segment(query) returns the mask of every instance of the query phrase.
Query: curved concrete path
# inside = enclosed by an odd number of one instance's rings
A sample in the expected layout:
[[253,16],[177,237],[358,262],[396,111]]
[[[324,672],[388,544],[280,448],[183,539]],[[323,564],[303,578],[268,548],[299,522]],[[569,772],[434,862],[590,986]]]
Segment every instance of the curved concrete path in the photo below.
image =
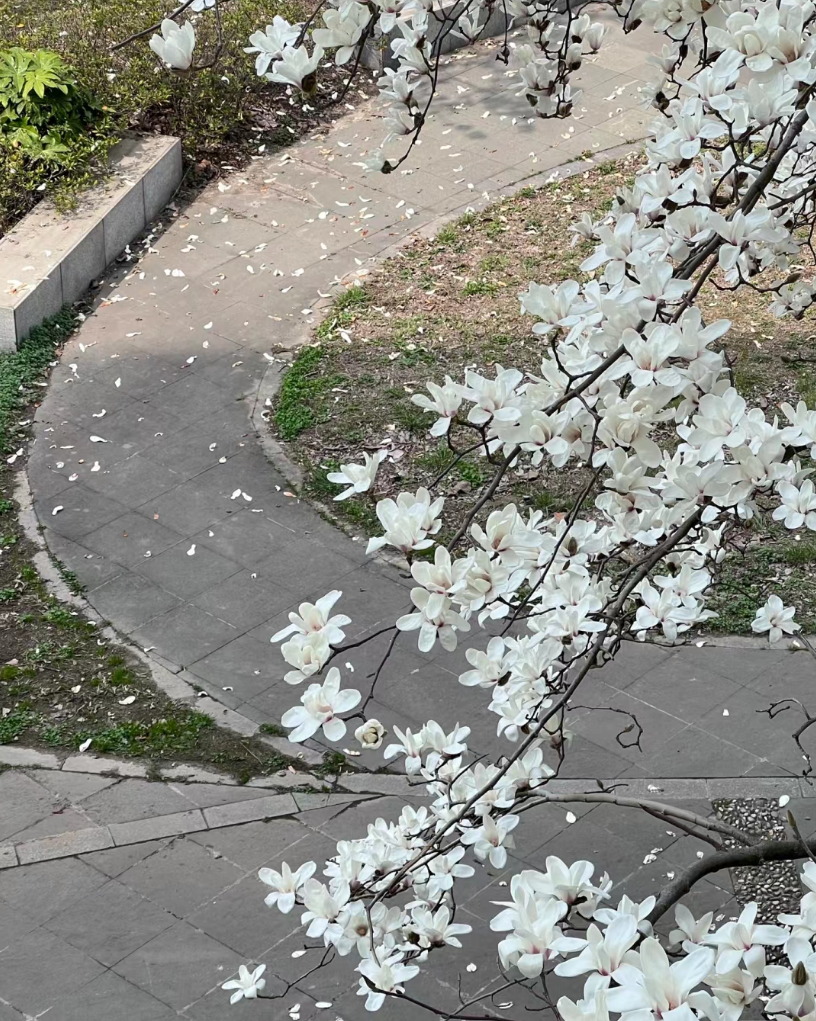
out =
[[[578,75],[586,91],[578,119],[568,124],[524,120],[525,106],[504,85],[491,43],[458,53],[447,62],[437,105],[416,157],[403,174],[362,176],[353,164],[382,137],[382,123],[367,106],[346,116],[332,129],[271,157],[259,155],[250,167],[213,186],[177,216],[138,261],[103,287],[106,298],[68,344],[36,416],[35,439],[28,467],[35,508],[51,551],[84,582],[91,607],[155,659],[256,722],[277,720],[292,701],[281,656],[268,642],[292,606],[340,587],[345,611],[353,618],[350,639],[396,616],[408,604],[405,580],[364,557],[363,545],[340,534],[291,493],[284,478],[267,462],[251,420],[272,352],[294,348],[306,338],[333,281],[366,270],[378,257],[419,229],[434,230],[443,218],[543,176],[587,150],[605,150],[642,135],[650,115],[640,109],[638,91],[651,74],[643,48],[653,37],[626,38],[614,27],[608,45]],[[642,769],[638,776],[763,776],[798,767],[777,724],[757,717],[768,659],[750,652],[640,648],[628,652],[596,682],[591,695],[637,711],[646,731],[642,752],[617,745],[613,722],[594,713],[579,722],[569,775],[614,777]],[[409,722],[434,713],[471,715],[471,696],[455,682],[464,654],[436,659],[419,655],[410,636],[402,636],[381,682],[374,710],[384,723]],[[382,650],[381,640],[354,651],[354,683],[363,690]],[[482,709],[474,718],[474,744],[480,752],[499,747],[490,715]],[[722,712],[739,691],[739,710]],[[678,694],[677,680],[699,679]],[[756,733],[770,734],[766,750]]]

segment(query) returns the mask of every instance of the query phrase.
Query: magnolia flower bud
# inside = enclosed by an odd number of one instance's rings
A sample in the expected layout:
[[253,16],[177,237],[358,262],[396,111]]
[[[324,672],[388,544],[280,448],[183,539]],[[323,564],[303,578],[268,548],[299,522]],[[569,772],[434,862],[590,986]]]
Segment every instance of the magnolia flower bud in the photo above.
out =
[[375,750],[380,747],[387,732],[385,727],[376,719],[370,719],[355,730],[355,738],[365,750]]
[[592,52],[597,52],[600,48],[604,36],[607,28],[601,23],[593,23],[588,30],[584,33],[583,42],[589,47]]

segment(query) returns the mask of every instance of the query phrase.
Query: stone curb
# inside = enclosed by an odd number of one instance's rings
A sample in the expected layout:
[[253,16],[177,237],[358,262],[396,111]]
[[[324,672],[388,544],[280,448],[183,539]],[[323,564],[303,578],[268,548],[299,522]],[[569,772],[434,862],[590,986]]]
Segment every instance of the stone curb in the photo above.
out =
[[[317,794],[280,794],[223,805],[120,823],[96,826],[17,843],[0,845],[0,869],[8,869],[108,848],[125,846],[194,833],[289,817],[339,804],[351,804],[386,796],[424,796],[421,784],[413,784],[407,776],[358,775],[338,779],[336,786],[341,792]],[[744,777],[705,779],[637,779],[625,781],[624,794],[667,801],[761,798],[775,800],[784,795],[794,799],[816,799],[816,788],[800,778],[792,777]],[[546,786],[552,794],[578,794],[596,786],[595,779],[554,779]]]
[[[85,753],[69,753],[61,757],[57,755],[14,745],[0,745],[0,765],[33,770],[75,772],[124,778],[148,779],[148,768],[140,762]],[[241,786],[238,780],[228,775],[194,765],[182,764],[158,769],[155,782],[174,782],[182,784],[214,784],[228,786]],[[315,775],[306,771],[287,772],[282,776],[258,776],[247,782],[246,787],[282,787],[307,785],[316,782]],[[279,751],[286,752],[286,739],[262,735],[259,739]],[[323,757],[309,751],[309,759],[319,766]]]

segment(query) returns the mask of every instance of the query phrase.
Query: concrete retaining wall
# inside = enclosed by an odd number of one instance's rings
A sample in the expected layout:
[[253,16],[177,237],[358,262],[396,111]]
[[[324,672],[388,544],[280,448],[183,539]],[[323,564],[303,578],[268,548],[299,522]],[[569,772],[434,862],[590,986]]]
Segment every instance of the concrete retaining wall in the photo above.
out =
[[180,139],[167,136],[149,136],[124,140],[112,150],[110,161],[111,178],[84,194],[76,211],[60,214],[49,200],[42,201],[0,240],[0,350],[14,350],[32,329],[67,303],[74,302],[139,233],[160,214],[180,183],[183,166]]

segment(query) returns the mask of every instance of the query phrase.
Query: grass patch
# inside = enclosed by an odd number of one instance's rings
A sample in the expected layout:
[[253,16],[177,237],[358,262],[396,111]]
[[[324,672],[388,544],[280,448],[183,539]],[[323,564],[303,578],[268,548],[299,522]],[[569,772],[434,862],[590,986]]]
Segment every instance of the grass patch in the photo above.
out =
[[319,347],[303,348],[285,374],[276,405],[275,423],[282,438],[290,441],[325,416],[327,409],[326,397],[330,390],[344,382],[344,377],[335,373],[327,375],[322,372],[323,350]]
[[[0,452],[5,453],[16,447],[24,433],[18,425],[20,414],[34,398],[35,384],[39,381],[53,359],[58,347],[73,331],[76,325],[71,309],[66,308],[32,330],[28,338],[21,343],[19,350],[0,355]],[[3,499],[4,514],[8,512],[11,502]]]
[[498,290],[499,285],[493,282],[485,280],[470,280],[465,285],[463,291],[466,296],[481,295],[495,295]]

